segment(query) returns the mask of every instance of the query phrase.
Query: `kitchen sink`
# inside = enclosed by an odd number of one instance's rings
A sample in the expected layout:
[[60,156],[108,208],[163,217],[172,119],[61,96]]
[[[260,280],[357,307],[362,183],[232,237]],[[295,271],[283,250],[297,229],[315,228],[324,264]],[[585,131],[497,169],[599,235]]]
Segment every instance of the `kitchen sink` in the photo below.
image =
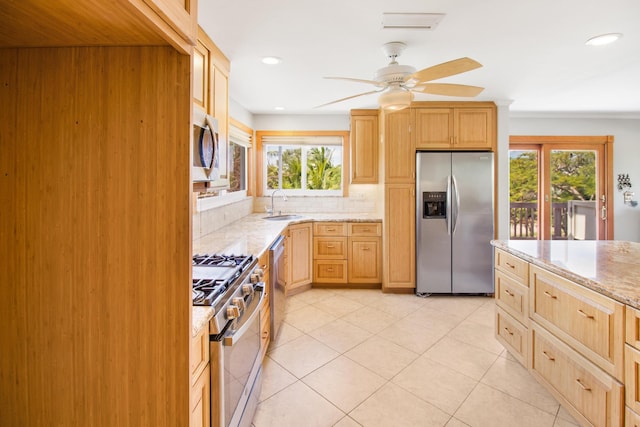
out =
[[278,215],[275,215],[263,217],[263,219],[270,220],[290,220],[297,219],[302,217],[301,215],[293,214],[282,214]]

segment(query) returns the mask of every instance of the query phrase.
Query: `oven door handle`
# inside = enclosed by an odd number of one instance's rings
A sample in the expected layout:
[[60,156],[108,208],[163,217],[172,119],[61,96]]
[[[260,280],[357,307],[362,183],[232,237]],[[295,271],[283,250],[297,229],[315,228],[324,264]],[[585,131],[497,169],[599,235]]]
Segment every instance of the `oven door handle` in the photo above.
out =
[[256,316],[260,316],[260,308],[262,305],[265,293],[260,291],[260,297],[254,311],[238,330],[229,335],[224,336],[222,342],[224,346],[233,346],[235,342],[241,340],[243,336],[249,329],[255,320]]

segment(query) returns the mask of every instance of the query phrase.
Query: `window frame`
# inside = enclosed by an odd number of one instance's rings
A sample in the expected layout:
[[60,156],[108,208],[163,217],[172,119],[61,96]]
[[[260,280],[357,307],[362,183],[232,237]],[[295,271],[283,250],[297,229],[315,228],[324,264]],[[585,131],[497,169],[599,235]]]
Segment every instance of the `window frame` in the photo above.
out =
[[350,171],[349,131],[288,131],[256,131],[256,154],[255,158],[256,162],[256,184],[255,188],[256,196],[265,196],[266,184],[266,173],[265,154],[263,138],[271,136],[294,137],[335,136],[342,138],[342,191],[338,190],[309,190],[305,189],[295,190],[282,190],[291,196],[343,197],[347,197],[349,184]]

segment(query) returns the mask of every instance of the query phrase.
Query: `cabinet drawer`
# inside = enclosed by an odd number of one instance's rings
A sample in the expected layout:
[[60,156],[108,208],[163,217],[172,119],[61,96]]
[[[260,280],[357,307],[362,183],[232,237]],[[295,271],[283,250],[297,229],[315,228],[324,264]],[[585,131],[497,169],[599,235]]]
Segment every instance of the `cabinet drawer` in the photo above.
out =
[[522,285],[527,286],[529,285],[529,263],[500,249],[496,249],[495,254],[495,268],[501,270],[517,278]]
[[633,411],[628,407],[625,407],[625,427],[640,427],[640,415]]
[[314,263],[314,282],[319,283],[347,283],[347,260],[316,260]]
[[193,337],[192,336],[190,356],[190,368],[192,384],[196,381],[203,368],[208,364],[210,352],[209,345],[209,333],[208,324],[201,329],[197,336]]
[[210,366],[207,364],[201,374],[196,379],[195,383],[192,385],[190,393],[190,412],[191,410],[189,425],[194,427],[209,426],[210,424],[210,408],[211,404],[210,393]]
[[347,224],[338,222],[317,222],[313,224],[313,230],[314,236],[347,236]]
[[381,236],[382,228],[382,223],[348,223],[348,235],[351,237],[372,237]]
[[347,241],[347,237],[314,237],[314,251],[313,255],[314,259],[347,259],[347,248],[346,250]]
[[269,345],[271,337],[270,324],[270,306],[266,305],[261,309],[260,316],[260,340],[261,358],[263,359],[265,355]]
[[496,303],[523,324],[528,317],[528,297],[529,289],[523,285],[519,284],[516,280],[500,271],[496,269],[495,274],[495,293]]
[[496,338],[523,366],[527,367],[528,351],[528,344],[527,329],[521,324],[499,307],[496,307]]
[[627,343],[639,349],[640,349],[640,311],[629,306],[625,306],[626,313],[626,325],[625,332],[626,336],[625,339]]
[[570,405],[570,411],[583,425],[604,426],[621,426],[622,422],[624,387],[613,378],[600,370],[595,365],[563,343],[541,327],[532,322],[532,347],[531,372],[545,384],[560,401]]
[[624,305],[535,266],[531,266],[531,296],[530,312],[533,318],[579,352],[617,379],[622,380],[623,364]]

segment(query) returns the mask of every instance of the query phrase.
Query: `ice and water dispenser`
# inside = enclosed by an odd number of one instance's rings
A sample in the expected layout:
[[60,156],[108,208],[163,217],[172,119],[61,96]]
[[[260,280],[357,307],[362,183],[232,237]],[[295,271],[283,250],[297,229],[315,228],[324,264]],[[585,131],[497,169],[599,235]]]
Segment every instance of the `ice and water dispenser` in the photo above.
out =
[[447,213],[446,210],[446,192],[423,192],[423,218],[427,219],[446,218]]

